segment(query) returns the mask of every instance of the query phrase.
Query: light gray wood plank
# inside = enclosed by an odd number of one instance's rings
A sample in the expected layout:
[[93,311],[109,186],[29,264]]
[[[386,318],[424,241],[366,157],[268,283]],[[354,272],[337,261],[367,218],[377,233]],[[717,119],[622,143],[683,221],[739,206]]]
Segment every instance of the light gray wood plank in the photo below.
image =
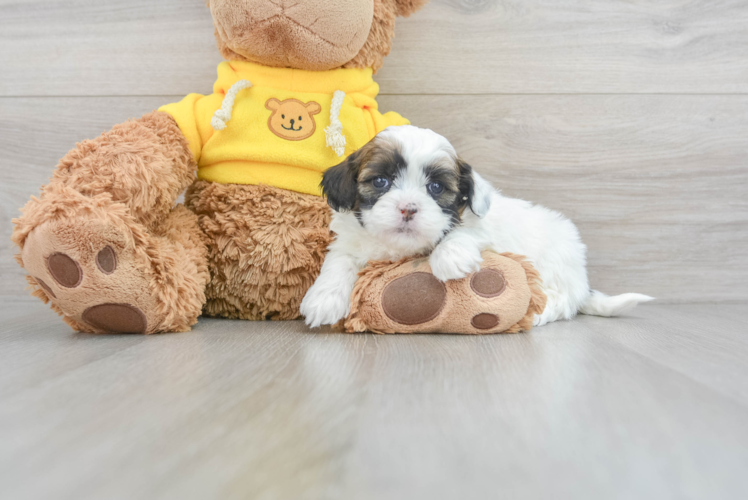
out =
[[[536,330],[528,336],[493,338],[482,344],[471,339],[458,346],[452,338],[436,337],[401,340],[387,344],[387,351],[378,357],[372,376],[378,382],[368,393],[348,471],[347,486],[365,492],[361,497],[405,499],[417,492],[421,498],[657,498],[738,498],[747,486],[736,475],[748,458],[744,442],[748,435],[741,430],[734,437],[720,432],[716,426],[744,427],[740,420],[747,407],[718,398],[710,389],[691,382],[690,378],[619,347],[613,340],[634,325],[648,335],[669,337],[671,328],[655,328],[643,317],[655,313],[672,319],[669,309],[652,307],[635,312],[625,327],[616,321],[586,317]],[[719,373],[724,376],[742,362],[735,360]],[[709,342],[703,329],[696,343]]]
[[434,129],[449,138],[463,157],[507,195],[527,199],[560,211],[576,222],[589,249],[590,282],[593,287],[613,294],[637,290],[668,301],[746,300],[748,269],[748,201],[744,195],[748,182],[748,141],[743,140],[748,129],[746,97],[698,96],[445,96],[435,102],[432,96],[392,96],[384,101],[388,108],[396,109],[412,119],[414,124]]
[[[636,315],[645,318],[645,323],[634,317],[617,318],[614,330],[601,332],[607,341],[621,345],[727,396],[744,405],[748,404],[748,347],[748,304],[716,304],[700,305],[696,307],[692,304],[675,305],[667,308],[667,314],[662,314],[659,308],[641,308]],[[664,335],[651,335],[656,331],[662,331]],[[579,317],[583,321],[587,321],[587,317]]]
[[[451,139],[462,156],[508,195],[525,198],[564,212],[577,223],[589,248],[589,266],[592,286],[610,293],[633,291],[651,294],[666,302],[733,301],[748,300],[748,202],[744,194],[748,181],[748,96],[443,96],[436,100],[428,96],[385,96],[380,99],[382,108],[398,110],[418,125],[433,128]],[[0,295],[18,295],[25,286],[19,268],[11,259],[10,220],[50,174],[57,161],[76,141],[97,135],[115,123],[146,112],[179,96],[140,98],[44,98],[0,99],[0,147],[5,152],[0,168],[6,175],[0,187],[0,237],[7,251],[0,254]]]
[[3,0],[0,5],[0,65],[6,72],[0,80],[0,95],[22,96],[27,95],[144,95],[209,92],[215,79],[215,69],[221,59],[216,47],[210,13],[203,1],[163,0],[156,2],[145,0],[130,0],[115,2],[101,2],[94,0],[26,0],[22,2]]
[[[385,94],[578,93],[748,93],[748,58],[744,57],[748,36],[748,4],[742,0],[698,1],[663,0],[656,2],[562,0],[553,2],[538,0],[434,0],[421,12],[398,23],[394,48],[378,77]],[[1,0],[0,11],[0,65],[3,69],[0,96],[53,95],[167,95],[209,91],[214,80],[216,64],[221,60],[215,47],[211,18],[202,0],[181,0],[100,2],[93,0]]]
[[379,75],[379,81],[386,92],[415,94],[428,93],[482,94],[489,93],[745,93],[748,88],[748,60],[744,56],[748,35],[744,27],[748,17],[748,4],[740,0],[713,2],[706,0],[691,1],[665,0],[654,2],[564,0],[551,2],[542,0],[436,0],[420,13],[398,24],[395,48]]
[[[11,307],[0,305],[0,366],[12,368],[0,372],[0,496],[20,499],[53,498],[332,498],[549,498],[738,499],[748,486],[744,471],[748,463],[748,404],[744,361],[748,346],[743,320],[747,305],[644,306],[621,319],[584,317],[539,328],[528,334],[479,337],[312,334],[299,322],[255,322],[202,320],[192,333],[148,337],[80,335],[48,320],[36,302],[20,300]],[[704,378],[704,362],[712,373]]]

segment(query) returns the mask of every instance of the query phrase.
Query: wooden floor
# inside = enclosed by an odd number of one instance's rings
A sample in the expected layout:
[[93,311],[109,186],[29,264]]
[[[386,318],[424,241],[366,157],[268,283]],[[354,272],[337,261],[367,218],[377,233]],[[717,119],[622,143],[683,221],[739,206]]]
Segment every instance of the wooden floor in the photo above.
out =
[[479,337],[312,334],[299,322],[247,322],[203,319],[191,333],[157,336],[95,336],[73,333],[34,301],[7,301],[0,310],[0,495],[3,499],[205,499],[210,498],[317,499],[468,499],[477,498],[546,499],[741,499],[748,491],[748,339],[745,319],[748,305],[648,305],[619,320],[587,317],[549,325],[527,334]]

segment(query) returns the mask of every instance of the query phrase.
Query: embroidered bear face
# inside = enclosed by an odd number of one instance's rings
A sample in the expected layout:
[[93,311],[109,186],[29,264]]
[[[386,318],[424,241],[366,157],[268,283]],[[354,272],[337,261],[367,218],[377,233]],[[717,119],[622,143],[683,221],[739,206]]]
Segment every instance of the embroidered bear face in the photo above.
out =
[[287,99],[283,101],[273,98],[267,101],[265,105],[267,109],[273,111],[268,121],[268,128],[276,135],[284,139],[295,141],[306,139],[312,135],[316,129],[316,125],[314,116],[321,111],[321,107],[318,103],[313,101],[304,103],[296,99]]

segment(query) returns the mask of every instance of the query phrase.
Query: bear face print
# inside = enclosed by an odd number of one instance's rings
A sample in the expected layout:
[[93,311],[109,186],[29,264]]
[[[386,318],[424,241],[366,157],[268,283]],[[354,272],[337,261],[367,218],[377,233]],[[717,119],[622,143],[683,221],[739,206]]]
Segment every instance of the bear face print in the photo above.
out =
[[283,101],[273,98],[266,102],[265,107],[273,112],[268,121],[268,128],[276,135],[284,139],[295,141],[306,139],[312,135],[316,129],[316,125],[314,116],[321,111],[321,107],[318,103],[313,101],[305,103],[296,99],[287,99]]

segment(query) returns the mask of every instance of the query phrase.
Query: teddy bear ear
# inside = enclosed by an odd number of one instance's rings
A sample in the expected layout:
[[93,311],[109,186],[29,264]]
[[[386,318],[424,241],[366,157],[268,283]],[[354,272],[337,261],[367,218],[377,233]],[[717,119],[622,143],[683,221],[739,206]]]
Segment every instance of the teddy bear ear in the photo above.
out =
[[267,110],[275,111],[280,108],[280,104],[281,104],[279,100],[275,98],[271,98],[266,102],[265,106]]
[[306,104],[305,103],[305,108],[309,115],[314,115],[320,112],[321,110],[321,106],[316,102],[313,101]]
[[429,0],[395,0],[397,8],[397,15],[406,17],[414,13],[427,4]]

